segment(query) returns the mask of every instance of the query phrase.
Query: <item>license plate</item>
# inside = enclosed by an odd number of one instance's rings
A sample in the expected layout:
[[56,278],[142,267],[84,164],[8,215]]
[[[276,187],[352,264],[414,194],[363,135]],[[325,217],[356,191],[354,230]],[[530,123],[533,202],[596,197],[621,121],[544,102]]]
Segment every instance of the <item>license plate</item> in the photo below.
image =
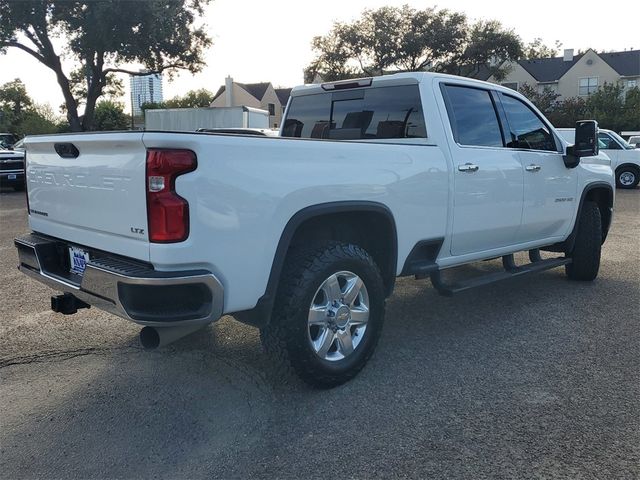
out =
[[86,267],[86,263],[90,260],[89,253],[79,248],[75,247],[69,247],[70,263],[70,272],[81,275],[84,273]]
[[15,174],[9,174],[8,176],[8,180],[15,180],[17,177],[17,175]]

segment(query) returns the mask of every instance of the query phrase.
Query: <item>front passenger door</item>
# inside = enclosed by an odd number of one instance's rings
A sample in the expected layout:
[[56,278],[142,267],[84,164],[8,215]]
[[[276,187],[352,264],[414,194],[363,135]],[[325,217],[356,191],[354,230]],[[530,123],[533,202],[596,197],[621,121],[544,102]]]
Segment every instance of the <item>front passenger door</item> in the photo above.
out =
[[507,147],[517,151],[524,170],[524,202],[522,224],[517,236],[517,243],[521,243],[562,236],[566,234],[571,226],[577,201],[577,169],[570,169],[565,166],[561,146],[556,140],[551,128],[526,102],[514,96],[501,93],[499,95],[506,126]]

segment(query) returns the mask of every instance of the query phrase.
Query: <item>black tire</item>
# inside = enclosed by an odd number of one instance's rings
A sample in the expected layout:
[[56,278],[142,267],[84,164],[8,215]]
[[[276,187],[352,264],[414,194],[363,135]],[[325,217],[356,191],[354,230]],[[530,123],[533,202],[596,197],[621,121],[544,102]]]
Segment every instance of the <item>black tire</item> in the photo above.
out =
[[586,201],[583,206],[580,215],[577,234],[572,252],[567,255],[572,258],[572,263],[565,266],[566,274],[571,280],[588,281],[592,281],[597,277],[600,264],[602,239],[601,216],[598,205],[594,202]]
[[[306,383],[316,388],[331,388],[351,380],[364,366],[372,354],[380,337],[384,320],[385,298],[384,287],[380,271],[369,254],[359,246],[337,242],[325,242],[308,248],[297,249],[289,254],[283,270],[270,323],[261,330],[261,340],[268,355],[273,360],[275,372],[281,381],[294,373]],[[318,356],[311,346],[308,321],[309,309],[320,287],[329,276],[342,271],[350,271],[361,278],[368,293],[369,307],[369,316],[366,329],[358,344],[351,353],[341,360],[329,361]]]
[[633,189],[637,186],[640,181],[640,170],[634,166],[628,165],[624,165],[616,170],[616,187],[623,189]]

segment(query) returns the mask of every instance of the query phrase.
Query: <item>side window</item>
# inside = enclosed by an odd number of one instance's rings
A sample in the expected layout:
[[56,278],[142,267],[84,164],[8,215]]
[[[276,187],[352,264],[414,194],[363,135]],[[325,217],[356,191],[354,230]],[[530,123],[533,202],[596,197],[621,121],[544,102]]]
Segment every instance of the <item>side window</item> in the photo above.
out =
[[619,149],[621,149],[617,142],[614,141],[610,136],[605,133],[599,133],[599,140],[605,145],[600,147],[601,148],[614,150]]
[[462,145],[498,147],[503,147],[503,140],[494,105],[490,95],[489,91],[470,87],[445,85],[448,115],[455,140]]
[[530,107],[520,100],[508,95],[500,94],[504,110],[508,121],[507,146],[511,148],[519,148],[535,150],[557,151],[557,147],[553,135],[550,130],[546,125]]
[[412,86],[383,87],[361,90],[345,91],[293,97],[283,131],[283,136],[292,137],[343,140],[421,138],[426,138],[426,130],[419,92],[417,84]]

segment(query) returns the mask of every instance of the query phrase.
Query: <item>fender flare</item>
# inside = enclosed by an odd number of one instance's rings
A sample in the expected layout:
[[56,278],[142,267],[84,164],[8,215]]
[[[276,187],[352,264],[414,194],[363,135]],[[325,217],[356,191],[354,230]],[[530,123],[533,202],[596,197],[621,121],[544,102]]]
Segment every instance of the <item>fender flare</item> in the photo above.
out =
[[339,213],[370,212],[381,214],[387,218],[392,229],[391,261],[394,281],[396,276],[398,249],[397,230],[394,216],[388,207],[382,203],[370,201],[338,201],[319,204],[306,207],[296,212],[289,220],[285,226],[279,240],[274,256],[265,292],[260,298],[253,309],[233,313],[232,315],[242,322],[259,327],[265,326],[269,322],[279,283],[280,278],[286,258],[287,253],[295,234],[300,226],[308,220],[321,216]]
[[605,241],[611,224],[613,213],[614,189],[609,183],[598,181],[586,185],[581,194],[580,202],[577,211],[573,228],[567,239],[563,243],[564,250],[570,252],[574,246],[577,233],[580,215],[587,196],[590,191],[597,189],[603,189],[608,190],[610,201],[609,207],[610,211],[608,214],[602,214],[602,222],[603,230],[602,243]]

